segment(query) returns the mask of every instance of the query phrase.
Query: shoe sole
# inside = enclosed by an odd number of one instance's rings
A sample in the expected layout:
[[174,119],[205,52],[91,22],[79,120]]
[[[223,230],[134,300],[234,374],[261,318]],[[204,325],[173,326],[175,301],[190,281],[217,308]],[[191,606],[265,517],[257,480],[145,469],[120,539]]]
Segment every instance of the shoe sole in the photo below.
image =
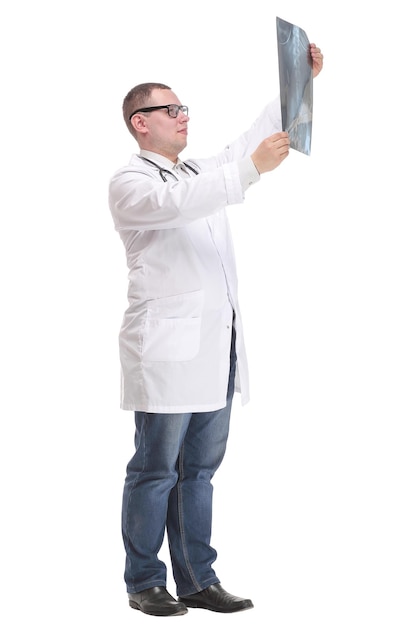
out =
[[189,608],[199,608],[214,611],[212,612],[226,613],[230,613],[239,612],[250,609],[254,607],[252,603],[248,604],[248,605],[237,608],[224,609],[213,606],[206,604],[190,600],[187,600],[183,598],[179,598],[179,601],[186,605]]

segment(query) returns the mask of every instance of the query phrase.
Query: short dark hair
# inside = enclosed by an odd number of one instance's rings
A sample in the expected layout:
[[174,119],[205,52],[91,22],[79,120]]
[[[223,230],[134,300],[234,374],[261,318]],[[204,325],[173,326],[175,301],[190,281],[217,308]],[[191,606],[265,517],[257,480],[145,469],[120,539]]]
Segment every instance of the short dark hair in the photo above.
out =
[[172,89],[168,86],[161,83],[148,82],[137,85],[131,89],[125,97],[123,103],[123,117],[130,133],[136,138],[135,132],[130,121],[130,116],[136,109],[147,106],[154,89]]

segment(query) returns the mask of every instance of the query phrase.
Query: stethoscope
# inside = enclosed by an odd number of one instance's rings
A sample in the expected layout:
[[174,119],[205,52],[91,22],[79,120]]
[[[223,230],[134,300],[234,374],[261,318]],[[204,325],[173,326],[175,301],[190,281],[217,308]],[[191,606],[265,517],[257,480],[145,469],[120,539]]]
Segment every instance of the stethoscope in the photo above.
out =
[[[159,171],[159,173],[163,182],[167,182],[166,174],[168,174],[172,176],[177,182],[179,180],[178,179],[172,171],[170,170],[165,169],[161,167],[156,163],[146,157],[140,156],[141,159],[155,166]],[[199,172],[194,168],[190,165],[184,162],[183,161],[184,166],[194,173],[197,176]]]

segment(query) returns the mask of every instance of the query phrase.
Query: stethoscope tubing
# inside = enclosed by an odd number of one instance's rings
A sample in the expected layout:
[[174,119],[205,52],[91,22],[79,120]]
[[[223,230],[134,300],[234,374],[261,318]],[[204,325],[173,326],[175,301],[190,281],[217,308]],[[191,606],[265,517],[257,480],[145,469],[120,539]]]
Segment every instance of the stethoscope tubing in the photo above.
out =
[[[177,182],[179,180],[171,170],[168,170],[159,166],[158,164],[151,160],[145,157],[141,156],[140,157],[141,159],[149,163],[157,168],[159,172],[160,176],[163,181],[163,182],[167,182],[166,174],[167,174],[171,175]],[[184,166],[186,167],[196,175],[198,175],[199,172],[194,168],[190,165],[184,162]]]

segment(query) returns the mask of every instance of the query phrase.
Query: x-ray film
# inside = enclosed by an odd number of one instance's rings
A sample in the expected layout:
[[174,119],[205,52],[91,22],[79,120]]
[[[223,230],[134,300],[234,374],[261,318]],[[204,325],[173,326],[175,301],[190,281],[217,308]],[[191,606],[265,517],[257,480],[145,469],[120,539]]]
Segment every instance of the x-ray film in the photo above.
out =
[[282,128],[289,133],[290,144],[292,148],[310,156],[311,148],[313,97],[313,86],[312,63],[310,52],[309,41],[305,32],[298,27],[277,17],[276,19],[280,89],[282,124]]

